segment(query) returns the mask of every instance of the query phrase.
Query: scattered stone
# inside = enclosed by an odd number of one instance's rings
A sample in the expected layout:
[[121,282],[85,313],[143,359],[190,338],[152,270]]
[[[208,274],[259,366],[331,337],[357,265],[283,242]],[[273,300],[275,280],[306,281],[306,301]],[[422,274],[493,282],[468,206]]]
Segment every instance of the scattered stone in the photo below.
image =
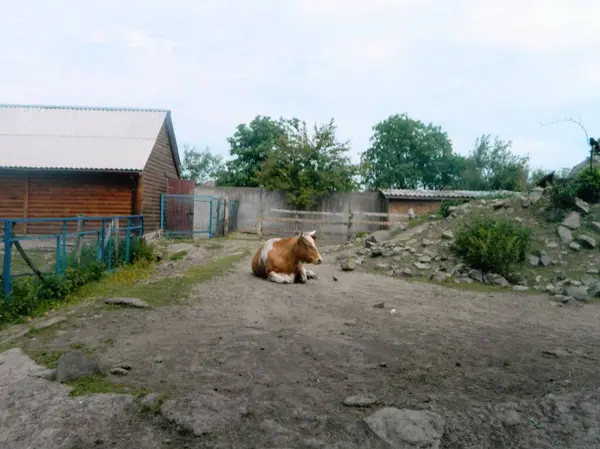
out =
[[468,277],[459,277],[461,278],[457,278],[456,281],[458,283],[464,283],[471,284],[475,281],[474,280]]
[[390,239],[391,236],[390,231],[386,230],[379,230],[371,234],[366,238],[366,242],[381,243],[385,241]]
[[101,372],[98,362],[87,358],[84,354],[79,351],[71,351],[61,355],[57,361],[56,370],[56,380],[61,383],[83,377],[88,377],[102,373]]
[[374,305],[373,304],[373,308],[378,308],[383,309],[385,307],[385,303],[383,302],[379,302],[381,303],[378,303]]
[[564,295],[556,294],[552,299],[562,304],[566,304],[570,302],[573,298],[569,296]]
[[423,239],[422,241],[422,245],[426,247],[429,246],[433,245],[435,243],[432,240],[428,239]]
[[597,240],[592,237],[585,235],[581,235],[577,237],[577,241],[584,247],[589,249],[593,249],[596,248],[597,242],[595,241]]
[[529,193],[529,198],[532,203],[535,203],[539,201],[543,196],[544,189],[539,187],[537,187],[533,189],[533,191]]
[[492,203],[492,208],[496,210],[500,209],[505,207],[505,201],[503,200],[497,200]]
[[574,230],[579,228],[581,224],[580,213],[575,211],[571,211],[565,218],[562,223],[562,226],[564,226],[570,229]]
[[450,275],[441,271],[437,271],[437,272],[431,274],[429,278],[431,280],[438,282],[443,282],[450,277]]
[[465,267],[466,266],[462,263],[459,263],[449,270],[449,274],[452,275],[454,275],[462,271]]
[[402,223],[391,228],[390,230],[390,234],[393,236],[405,231],[409,228],[408,227],[405,223]]
[[551,283],[547,283],[544,289],[545,292],[551,293],[549,294],[554,294],[558,293],[558,288]]
[[426,270],[430,268],[430,264],[418,262],[414,262],[413,264],[417,269],[422,270]]
[[116,297],[112,298],[105,298],[104,301],[107,304],[116,305],[120,305],[137,308],[150,308],[150,305],[144,301],[138,298],[120,297]]
[[559,247],[558,243],[554,242],[548,242],[547,245],[547,247],[551,249],[555,249]]
[[595,284],[599,282],[599,281],[598,277],[589,274],[585,274],[581,276],[581,281],[583,285],[590,286]]
[[386,258],[395,256],[397,253],[394,249],[383,252],[382,256]]
[[337,282],[338,281],[338,277],[334,274],[332,277],[334,282]]
[[600,232],[600,222],[594,221],[596,222],[592,222],[592,226],[594,227],[596,231]]
[[564,226],[560,225],[557,230],[559,236],[561,240],[564,244],[568,244],[572,242],[573,241],[573,237],[572,233],[570,229]]
[[445,424],[444,418],[435,412],[411,410],[405,409],[401,410],[393,407],[385,407],[370,415],[364,419],[365,423],[379,438],[387,443],[391,448],[404,449],[416,448],[423,449],[439,449],[442,435],[443,435]]
[[575,242],[571,242],[569,245],[569,248],[574,251],[579,251],[581,249],[581,245]]
[[370,253],[371,257],[379,257],[383,255],[383,251],[381,248],[377,247],[373,247]]
[[448,230],[444,231],[443,231],[441,235],[443,239],[449,240],[453,240],[454,238],[453,232]]
[[511,289],[514,291],[525,291],[529,290],[529,287],[527,286],[520,285],[516,285]]
[[552,262],[551,258],[545,253],[540,256],[540,264],[545,267],[546,267],[552,264]]
[[360,407],[365,407],[376,404],[378,400],[376,396],[368,394],[355,395],[351,396],[344,399],[343,404],[347,406]]
[[378,263],[375,265],[375,269],[380,270],[388,270],[390,267],[390,265],[386,263]]
[[412,271],[408,268],[404,268],[400,270],[394,270],[394,276],[412,277],[413,275]]
[[113,367],[110,371],[111,374],[121,376],[125,376],[127,375],[129,371],[121,367]]
[[581,287],[572,285],[568,285],[565,289],[565,295],[568,296],[572,297],[577,300],[579,301],[583,301],[587,299],[588,297],[588,292],[587,287]]
[[504,286],[508,286],[509,282],[502,276],[498,274],[490,273],[489,273],[484,276],[484,279],[483,279],[486,284]]
[[528,263],[533,266],[538,266],[540,262],[540,258],[537,256],[533,255],[529,255],[528,258]]
[[595,268],[591,268],[586,271],[587,274],[597,275],[600,274],[600,270]]
[[473,269],[468,272],[468,277],[476,281],[483,283],[483,275],[481,271],[479,270]]
[[585,201],[577,197],[574,198],[574,203],[577,208],[582,212],[586,214],[588,214],[590,210],[590,205]]
[[419,259],[420,262],[425,263],[430,263],[432,260],[433,259],[429,256],[421,256]]
[[353,319],[349,320],[345,320],[343,323],[344,325],[352,327],[358,325],[358,320],[356,319]]
[[356,268],[356,261],[353,259],[344,259],[340,264],[341,269],[344,271],[354,271]]
[[139,403],[142,407],[154,409],[155,408],[159,405],[161,395],[158,393],[151,393],[141,398],[141,399]]

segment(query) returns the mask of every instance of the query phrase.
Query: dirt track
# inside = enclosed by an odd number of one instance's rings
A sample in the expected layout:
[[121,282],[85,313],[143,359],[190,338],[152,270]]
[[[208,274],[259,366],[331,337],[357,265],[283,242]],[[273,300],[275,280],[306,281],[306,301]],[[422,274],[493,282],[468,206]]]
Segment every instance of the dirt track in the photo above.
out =
[[[221,431],[202,438],[186,437],[186,447],[253,448],[382,448],[387,447],[365,427],[362,418],[384,405],[403,408],[435,410],[448,418],[441,448],[529,447],[567,447],[518,443],[525,438],[513,435],[491,437],[492,430],[468,430],[468,420],[479,420],[473,407],[523,400],[536,400],[546,395],[595,390],[600,384],[600,309],[596,303],[580,307],[559,307],[544,297],[510,294],[469,292],[357,272],[341,273],[330,255],[329,262],[316,268],[320,278],[303,285],[278,285],[251,276],[248,256],[230,274],[199,285],[187,303],[150,310],[107,310],[93,316],[72,318],[73,328],[59,333],[49,344],[56,349],[67,349],[75,342],[93,346],[108,338],[115,343],[98,354],[101,364],[108,366],[125,361],[134,367],[128,376],[117,380],[169,394],[173,398],[189,398],[208,389],[245,404],[248,412]],[[375,394],[380,400],[380,404],[364,409],[343,406],[344,397],[361,393]],[[117,440],[109,447],[126,448],[131,442]],[[522,432],[534,432],[524,420]],[[559,441],[584,441],[567,436]],[[385,308],[373,308],[374,304],[384,301]],[[166,441],[163,447],[180,447]],[[600,447],[592,444],[570,447]],[[335,272],[339,282],[331,280]]]

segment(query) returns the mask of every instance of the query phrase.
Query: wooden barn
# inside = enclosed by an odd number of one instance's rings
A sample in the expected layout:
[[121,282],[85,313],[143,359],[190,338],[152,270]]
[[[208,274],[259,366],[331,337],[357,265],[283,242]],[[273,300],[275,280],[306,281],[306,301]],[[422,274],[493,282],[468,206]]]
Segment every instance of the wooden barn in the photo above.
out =
[[385,199],[385,206],[387,213],[406,214],[411,207],[416,215],[422,216],[432,214],[438,211],[443,200],[469,200],[488,197],[500,194],[513,193],[504,191],[478,191],[456,190],[434,190],[390,189],[379,190]]
[[0,218],[32,218],[88,216],[144,215],[145,232],[152,232],[160,228],[160,194],[167,193],[169,180],[180,180],[180,161],[170,111],[160,110],[77,107],[0,105]]

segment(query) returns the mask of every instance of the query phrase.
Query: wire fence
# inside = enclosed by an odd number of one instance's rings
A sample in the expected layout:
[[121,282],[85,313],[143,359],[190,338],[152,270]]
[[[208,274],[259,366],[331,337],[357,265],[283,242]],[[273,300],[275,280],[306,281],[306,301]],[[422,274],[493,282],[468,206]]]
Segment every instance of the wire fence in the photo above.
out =
[[140,245],[144,229],[144,221],[141,215],[125,216],[49,218],[29,219],[0,219],[0,259],[2,294],[7,298],[11,291],[11,284],[16,277],[35,276],[41,279],[50,274],[64,277],[68,267],[81,267],[92,262],[101,262],[108,271],[132,261],[132,256]]

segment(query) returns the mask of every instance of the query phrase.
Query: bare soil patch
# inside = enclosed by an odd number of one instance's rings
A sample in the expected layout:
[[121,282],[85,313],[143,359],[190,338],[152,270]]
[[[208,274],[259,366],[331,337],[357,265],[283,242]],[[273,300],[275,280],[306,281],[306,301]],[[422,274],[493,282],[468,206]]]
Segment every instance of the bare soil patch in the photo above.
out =
[[[96,307],[79,311],[55,326],[29,335],[20,343],[28,351],[65,351],[76,345],[88,348],[104,368],[123,362],[132,366],[127,376],[108,378],[132,387],[147,389],[170,398],[160,425],[177,427],[189,448],[383,448],[387,445],[369,430],[362,419],[383,406],[436,411],[447,419],[441,448],[556,447],[598,447],[596,391],[600,383],[600,311],[597,302],[563,309],[544,297],[507,293],[465,291],[361,272],[341,272],[335,258],[326,256],[326,263],[314,268],[320,277],[303,285],[279,285],[251,276],[249,254],[229,272],[196,285],[186,301],[146,310]],[[207,433],[194,434],[194,416],[221,407],[232,418],[211,428]],[[344,406],[346,397],[361,394],[376,396],[377,403],[363,407]],[[256,249],[256,242],[227,241],[227,247],[213,250],[229,254],[237,248]],[[130,448],[131,440],[117,437],[96,447]],[[171,435],[162,446],[156,441],[149,447],[170,447]],[[383,301],[384,308],[372,307]]]

